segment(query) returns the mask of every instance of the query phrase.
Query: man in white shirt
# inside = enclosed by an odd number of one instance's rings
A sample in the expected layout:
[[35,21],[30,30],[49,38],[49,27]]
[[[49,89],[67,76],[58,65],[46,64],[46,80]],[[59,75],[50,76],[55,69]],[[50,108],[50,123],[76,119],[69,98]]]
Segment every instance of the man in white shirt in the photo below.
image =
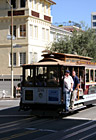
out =
[[65,104],[65,110],[66,112],[69,111],[70,99],[71,92],[73,91],[73,82],[74,84],[72,77],[70,75],[70,71],[68,70],[65,71],[64,82],[64,90]]

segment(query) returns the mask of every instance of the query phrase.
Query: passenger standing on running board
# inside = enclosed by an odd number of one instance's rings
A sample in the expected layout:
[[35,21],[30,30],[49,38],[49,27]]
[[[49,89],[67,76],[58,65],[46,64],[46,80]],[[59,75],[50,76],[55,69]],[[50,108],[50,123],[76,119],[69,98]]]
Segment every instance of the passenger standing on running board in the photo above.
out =
[[73,89],[73,91],[71,95],[71,103],[70,108],[73,109],[74,109],[74,102],[77,97],[77,91],[78,93],[80,83],[78,77],[76,76],[76,72],[74,70],[72,73],[72,77],[74,82]]
[[64,90],[65,104],[65,111],[68,112],[69,111],[70,101],[70,97],[71,93],[73,90],[73,82],[74,84],[72,77],[70,75],[70,71],[68,70],[65,71],[64,82]]

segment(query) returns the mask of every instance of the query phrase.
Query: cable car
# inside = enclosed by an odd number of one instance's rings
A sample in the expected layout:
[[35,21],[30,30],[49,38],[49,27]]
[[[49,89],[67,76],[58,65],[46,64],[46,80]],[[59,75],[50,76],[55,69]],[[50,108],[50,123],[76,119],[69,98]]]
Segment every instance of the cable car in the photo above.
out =
[[92,58],[73,54],[52,53],[47,53],[49,54],[43,54],[44,58],[37,63],[23,65],[22,67],[22,71],[23,79],[21,85],[21,92],[20,109],[24,110],[31,109],[32,109],[33,114],[37,112],[41,115],[41,112],[46,113],[48,110],[49,112],[54,111],[58,113],[66,111],[65,110],[65,105],[66,107],[65,99],[63,91],[64,85],[63,79],[65,71],[68,70],[70,71],[70,75],[71,75],[73,70],[75,71],[77,76],[78,76],[80,83],[80,87],[78,91],[77,99],[74,104],[76,109],[79,106],[87,106],[96,103],[96,64],[95,62],[91,62]]

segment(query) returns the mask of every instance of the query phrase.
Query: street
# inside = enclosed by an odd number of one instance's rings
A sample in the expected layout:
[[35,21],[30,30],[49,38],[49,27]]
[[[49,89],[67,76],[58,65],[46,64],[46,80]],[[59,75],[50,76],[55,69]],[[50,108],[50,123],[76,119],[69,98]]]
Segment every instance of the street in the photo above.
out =
[[79,111],[75,113],[66,115],[59,118],[52,118],[44,117],[40,118],[31,115],[31,111],[18,111],[19,107],[19,100],[0,100],[0,140],[28,140],[51,140],[49,139],[56,140],[66,140],[64,139],[73,140],[86,140],[90,139],[91,140],[95,140],[96,138],[96,107],[95,105],[89,108],[86,108]]

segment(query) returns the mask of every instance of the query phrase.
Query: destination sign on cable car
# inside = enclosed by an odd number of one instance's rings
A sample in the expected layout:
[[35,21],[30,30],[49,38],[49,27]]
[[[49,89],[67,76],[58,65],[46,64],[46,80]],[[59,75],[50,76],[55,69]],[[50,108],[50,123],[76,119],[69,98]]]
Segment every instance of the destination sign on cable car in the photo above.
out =
[[93,65],[96,65],[96,62],[83,61],[79,61],[76,63],[81,64]]

